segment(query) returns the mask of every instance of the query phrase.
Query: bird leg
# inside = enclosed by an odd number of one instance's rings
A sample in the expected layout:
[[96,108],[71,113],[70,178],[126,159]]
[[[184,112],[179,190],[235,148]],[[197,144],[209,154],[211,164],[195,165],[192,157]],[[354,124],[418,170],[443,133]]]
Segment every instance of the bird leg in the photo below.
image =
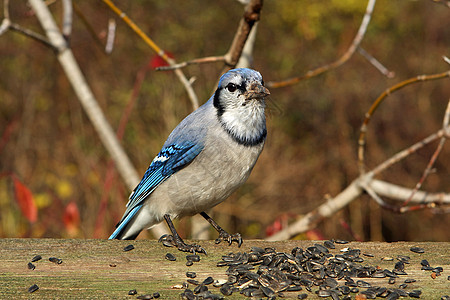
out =
[[241,246],[243,241],[241,235],[237,233],[231,235],[218,225],[209,215],[204,212],[201,212],[200,215],[206,219],[216,230],[219,234],[219,238],[216,239],[214,243],[219,244],[222,240],[226,241],[231,245],[233,241],[237,242],[239,248]]
[[166,234],[160,237],[159,242],[160,242],[164,243],[162,244],[169,247],[174,246],[178,248],[178,250],[186,252],[191,252],[195,254],[197,252],[207,254],[205,249],[200,246],[201,245],[193,244],[189,245],[184,242],[177,232],[168,214],[164,214],[164,218],[172,234],[173,235],[170,235]]

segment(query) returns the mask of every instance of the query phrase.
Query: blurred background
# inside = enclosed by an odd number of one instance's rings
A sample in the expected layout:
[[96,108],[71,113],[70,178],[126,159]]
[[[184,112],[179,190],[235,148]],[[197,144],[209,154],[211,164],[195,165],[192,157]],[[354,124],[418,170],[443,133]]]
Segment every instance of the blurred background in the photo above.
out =
[[[450,69],[441,56],[450,56],[450,10],[446,1],[399,1],[379,0],[361,46],[396,75],[387,79],[357,52],[344,66],[290,87],[271,89],[268,113],[268,138],[265,148],[248,182],[226,201],[213,209],[211,214],[228,232],[240,232],[244,238],[264,238],[304,215],[344,189],[358,176],[357,147],[360,126],[369,107],[384,90],[401,81],[422,74],[440,73]],[[42,44],[15,32],[9,31],[0,36],[0,237],[107,238],[122,215],[130,192],[119,175],[75,95],[53,52]],[[193,109],[187,95],[174,73],[154,71],[163,62],[118,18],[113,52],[107,55],[92,34],[105,43],[108,20],[116,16],[100,1],[78,0],[76,4],[83,17],[75,14],[70,44],[81,68],[106,116],[115,131],[134,90],[138,96],[125,129],[122,145],[141,176],[158,152],[170,132]],[[283,1],[265,0],[255,44],[253,67],[262,73],[266,82],[286,79],[334,61],[347,50],[359,28],[367,2],[351,0],[313,0]],[[206,56],[223,55],[228,50],[243,12],[243,6],[235,0],[169,1],[128,1],[120,1],[120,7],[161,47],[172,54],[178,62]],[[413,85],[392,94],[379,109],[369,125],[366,156],[369,169],[439,129],[450,94],[450,84],[447,78]],[[301,239],[337,238],[366,241],[450,241],[450,215],[441,209],[421,210],[400,215],[383,209],[367,196],[362,196],[311,231],[294,238]],[[437,146],[432,144],[393,167],[379,178],[413,189]],[[194,88],[202,104],[211,96],[223,68],[223,63],[190,66],[183,70],[188,77],[196,77]],[[435,172],[424,182],[423,189],[430,192],[450,192],[450,148],[447,142],[435,165]],[[42,30],[26,1],[10,1],[10,19],[14,22],[38,32]],[[181,236],[190,237],[191,218],[184,218],[175,224]],[[55,1],[50,7],[57,22],[61,23],[61,2]],[[150,233],[144,232],[138,238],[153,238]],[[142,86],[135,88],[139,78],[143,78]],[[91,25],[92,33],[83,18]]]

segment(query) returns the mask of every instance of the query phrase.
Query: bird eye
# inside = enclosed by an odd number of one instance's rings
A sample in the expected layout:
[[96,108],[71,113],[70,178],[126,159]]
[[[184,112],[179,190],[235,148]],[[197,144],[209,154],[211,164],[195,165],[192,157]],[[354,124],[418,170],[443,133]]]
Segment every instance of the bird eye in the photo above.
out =
[[230,82],[227,86],[227,88],[229,92],[233,92],[236,91],[237,87],[235,84],[231,83]]

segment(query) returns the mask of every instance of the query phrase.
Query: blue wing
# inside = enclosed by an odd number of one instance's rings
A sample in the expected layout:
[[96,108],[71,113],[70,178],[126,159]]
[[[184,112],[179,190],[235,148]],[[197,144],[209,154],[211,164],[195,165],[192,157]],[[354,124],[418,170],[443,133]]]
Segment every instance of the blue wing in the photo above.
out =
[[203,144],[185,144],[181,145],[173,144],[163,148],[160,152],[154,159],[145,173],[141,181],[133,191],[130,196],[127,208],[121,220],[117,225],[116,229],[109,238],[110,239],[116,238],[133,218],[142,206],[144,201],[158,186],[160,184],[173,174],[187,165],[203,150]]

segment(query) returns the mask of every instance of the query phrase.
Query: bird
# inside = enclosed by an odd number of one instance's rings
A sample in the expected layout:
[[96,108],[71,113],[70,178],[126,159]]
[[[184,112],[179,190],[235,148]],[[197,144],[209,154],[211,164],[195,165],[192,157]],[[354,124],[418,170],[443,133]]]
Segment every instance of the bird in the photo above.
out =
[[220,233],[215,242],[227,241],[230,245],[235,241],[241,247],[242,239],[240,233],[230,234],[223,229],[205,212],[225,200],[246,181],[263,149],[267,135],[265,111],[265,97],[271,94],[264,84],[262,76],[258,71],[247,68],[237,68],[228,71],[220,77],[217,88],[209,100],[182,120],[171,133],[159,152],[150,164],[141,181],[131,193],[124,214],[109,239],[135,239],[143,229],[149,228],[165,220],[172,234],[164,234],[159,240],[166,246],[176,246],[180,251],[206,253],[205,249],[198,244],[186,244],[176,231],[171,219],[200,214]]

